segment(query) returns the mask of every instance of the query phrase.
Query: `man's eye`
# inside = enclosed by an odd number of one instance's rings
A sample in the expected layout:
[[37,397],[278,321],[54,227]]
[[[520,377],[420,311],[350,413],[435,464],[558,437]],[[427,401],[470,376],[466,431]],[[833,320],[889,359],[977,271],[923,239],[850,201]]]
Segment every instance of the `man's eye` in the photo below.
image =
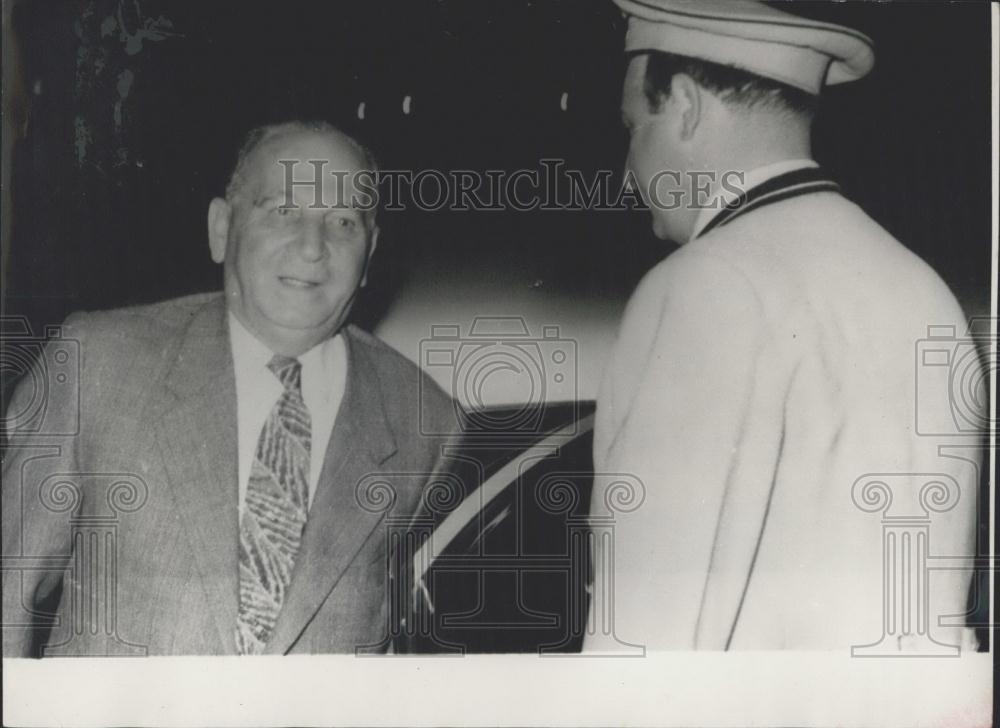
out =
[[347,231],[353,231],[356,227],[356,222],[351,218],[340,216],[335,219],[334,225],[339,229]]

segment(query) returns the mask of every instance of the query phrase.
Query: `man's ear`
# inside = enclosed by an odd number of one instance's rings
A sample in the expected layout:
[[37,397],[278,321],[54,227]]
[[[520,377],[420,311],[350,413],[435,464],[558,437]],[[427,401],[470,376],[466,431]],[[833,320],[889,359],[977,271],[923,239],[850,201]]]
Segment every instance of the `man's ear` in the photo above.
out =
[[208,234],[211,257],[215,263],[222,263],[225,257],[232,207],[226,200],[221,198],[214,198],[210,204],[208,212]]
[[375,251],[380,233],[380,228],[374,224],[371,231],[369,248],[360,284],[360,287],[364,287],[367,282],[367,275],[370,265],[371,260]]
[[676,116],[680,121],[679,133],[682,140],[687,141],[692,138],[701,120],[702,114],[702,89],[692,77],[684,73],[675,73],[671,80],[671,90],[669,101],[675,105]]

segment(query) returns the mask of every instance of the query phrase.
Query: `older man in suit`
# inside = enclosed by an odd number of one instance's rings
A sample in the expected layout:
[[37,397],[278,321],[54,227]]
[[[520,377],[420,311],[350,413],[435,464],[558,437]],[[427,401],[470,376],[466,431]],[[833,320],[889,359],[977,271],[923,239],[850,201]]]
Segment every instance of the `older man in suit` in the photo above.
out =
[[[70,316],[61,339],[80,342],[79,407],[70,399],[46,401],[41,420],[12,433],[3,469],[4,580],[4,655],[30,655],[33,640],[51,628],[43,654],[230,654],[346,652],[387,646],[387,514],[403,521],[419,502],[425,477],[392,478],[391,473],[430,473],[437,459],[438,442],[421,436],[419,402],[439,433],[454,419],[451,401],[410,362],[375,338],[345,323],[378,239],[371,189],[356,182],[375,171],[371,155],[360,144],[325,123],[292,122],[254,130],[246,141],[224,197],[210,202],[208,228],[212,258],[224,266],[224,293],[198,295],[142,307]],[[10,411],[22,412],[31,393],[25,384],[16,394]],[[395,489],[390,498],[365,486],[389,479]],[[39,608],[62,590],[54,619]],[[93,529],[113,521],[95,548]]]
[[[630,300],[598,400],[594,453],[597,472],[634,474],[645,487],[616,525],[614,549],[598,553],[596,584],[614,589],[595,591],[595,610],[613,610],[614,631],[607,626],[588,637],[584,649],[619,651],[625,643],[655,649],[850,649],[951,654],[971,635],[961,624],[970,575],[960,561],[971,556],[978,475],[976,454],[938,450],[947,440],[916,433],[917,406],[947,422],[955,406],[976,410],[976,402],[949,401],[948,392],[917,389],[917,346],[932,324],[965,331],[960,306],[937,274],[845,197],[811,158],[810,127],[821,87],[862,77],[873,65],[872,41],[849,28],[806,20],[764,3],[667,0],[615,0],[630,18],[625,48],[631,56],[624,84],[622,115],[630,134],[629,170],[651,208],[654,232],[683,246],[648,273]],[[886,524],[909,524],[913,532],[896,540],[872,510],[883,510]],[[931,556],[955,557],[958,568],[928,571]],[[985,385],[974,357],[968,361],[970,380]],[[605,515],[604,499],[593,498],[595,514]]]

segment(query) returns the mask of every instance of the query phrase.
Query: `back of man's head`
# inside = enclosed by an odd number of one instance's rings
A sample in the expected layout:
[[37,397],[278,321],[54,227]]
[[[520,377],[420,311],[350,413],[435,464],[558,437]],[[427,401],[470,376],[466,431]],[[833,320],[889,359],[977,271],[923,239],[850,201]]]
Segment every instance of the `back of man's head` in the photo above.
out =
[[677,74],[685,74],[736,112],[750,112],[754,111],[776,113],[803,123],[810,123],[816,114],[819,101],[818,97],[805,91],[736,67],[685,56],[658,51],[648,51],[648,60],[645,71],[644,91],[653,112],[657,111],[665,98],[669,96],[673,77]]

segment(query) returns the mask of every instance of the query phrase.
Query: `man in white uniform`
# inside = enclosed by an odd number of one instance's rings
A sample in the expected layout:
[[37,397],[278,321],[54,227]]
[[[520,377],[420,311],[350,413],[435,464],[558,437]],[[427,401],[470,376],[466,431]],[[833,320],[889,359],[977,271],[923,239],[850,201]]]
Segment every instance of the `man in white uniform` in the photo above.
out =
[[[871,40],[848,28],[809,21],[760,3],[662,0],[615,0],[629,17],[626,51],[632,55],[624,81],[623,119],[631,134],[628,167],[652,211],[654,233],[683,245],[646,275],[629,303],[599,397],[594,452],[597,473],[631,473],[644,484],[644,502],[631,513],[617,513],[614,550],[596,550],[596,582],[614,585],[595,590],[597,629],[585,640],[585,651],[618,650],[623,642],[655,649],[837,649],[877,642],[901,650],[971,645],[960,616],[939,624],[939,616],[964,614],[971,571],[923,571],[924,556],[971,556],[978,473],[975,455],[965,459],[939,454],[940,441],[915,432],[916,407],[937,407],[945,418],[955,403],[916,390],[916,347],[931,325],[953,325],[963,334],[966,326],[956,299],[934,271],[841,194],[811,159],[810,128],[816,99],[824,85],[860,79],[875,63]],[[929,542],[884,543],[876,495],[893,489],[893,514],[930,516]],[[884,557],[926,580],[905,586],[920,599],[884,606]],[[944,483],[947,499],[931,504],[932,482]],[[604,499],[594,496],[593,515],[607,515]],[[900,625],[883,616],[905,613],[913,620]],[[614,633],[603,622],[613,602]],[[912,561],[898,562],[912,546]]]

